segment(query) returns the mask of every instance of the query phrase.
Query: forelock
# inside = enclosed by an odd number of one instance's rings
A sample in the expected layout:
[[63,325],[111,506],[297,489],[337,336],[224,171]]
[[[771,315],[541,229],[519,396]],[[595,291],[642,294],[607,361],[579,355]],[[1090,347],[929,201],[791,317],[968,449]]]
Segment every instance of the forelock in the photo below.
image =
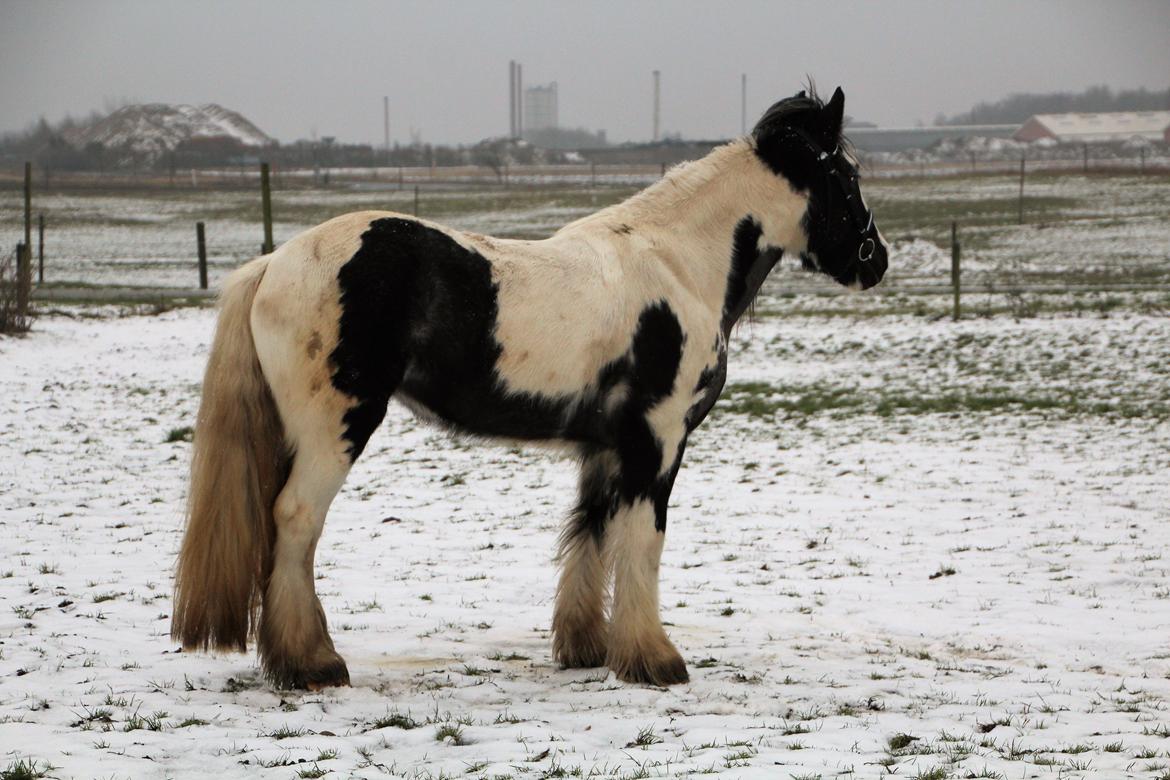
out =
[[752,135],[757,139],[787,128],[809,129],[825,105],[816,93],[815,88],[810,85],[809,89],[798,94],[778,101],[769,108],[753,128]]

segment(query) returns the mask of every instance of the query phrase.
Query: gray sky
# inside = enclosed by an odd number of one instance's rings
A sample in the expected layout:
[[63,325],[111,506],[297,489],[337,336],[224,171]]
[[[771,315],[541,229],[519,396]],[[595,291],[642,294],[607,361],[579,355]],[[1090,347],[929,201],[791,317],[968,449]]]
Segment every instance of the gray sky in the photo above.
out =
[[607,130],[611,140],[646,140],[651,134],[651,70],[662,70],[662,129],[689,137],[725,137],[739,132],[739,76],[747,72],[749,124],[771,102],[796,91],[807,73],[827,92],[840,83],[847,94],[846,113],[887,126],[910,125],[1021,91],[1079,90],[1094,84],[1165,89],[1170,83],[1170,0],[1031,0],[836,2],[729,0],[454,1],[284,0],[280,2],[197,0],[112,1],[0,0],[0,131],[20,129],[41,116],[54,120],[122,102],[216,102],[241,112],[284,143],[316,133],[352,142],[382,142],[382,95],[390,96],[392,139],[405,143],[413,126],[431,143],[465,143],[508,132],[508,60],[522,61],[526,86],[555,80],[559,83],[561,125]]

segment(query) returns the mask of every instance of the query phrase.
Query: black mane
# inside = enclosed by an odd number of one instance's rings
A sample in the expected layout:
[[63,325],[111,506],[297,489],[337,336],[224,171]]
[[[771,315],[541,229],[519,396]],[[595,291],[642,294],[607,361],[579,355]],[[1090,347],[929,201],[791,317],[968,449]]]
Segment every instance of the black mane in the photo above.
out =
[[810,84],[807,91],[803,90],[794,96],[782,99],[771,106],[763,115],[752,130],[751,136],[758,141],[763,137],[767,137],[786,129],[799,128],[807,131],[811,130],[825,105],[817,94],[814,86]]
[[764,113],[751,132],[750,139],[758,156],[774,172],[784,176],[798,189],[807,189],[815,177],[822,175],[824,170],[814,161],[818,151],[833,152],[836,148],[846,152],[852,157],[852,146],[832,117],[832,108],[818,96],[814,86],[810,83],[807,89],[775,103]]

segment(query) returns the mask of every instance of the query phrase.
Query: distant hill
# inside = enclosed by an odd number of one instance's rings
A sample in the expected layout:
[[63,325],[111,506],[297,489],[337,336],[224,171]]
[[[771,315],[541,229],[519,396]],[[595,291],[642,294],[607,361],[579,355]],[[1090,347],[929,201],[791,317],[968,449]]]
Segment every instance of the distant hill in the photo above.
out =
[[1049,114],[1079,112],[1084,113],[1127,111],[1170,110],[1170,89],[1154,91],[1144,89],[1112,91],[1108,86],[1096,86],[1079,93],[1014,94],[995,102],[985,102],[977,104],[968,112],[949,117],[939,117],[935,123],[949,125],[990,124],[1021,124],[1035,114]]
[[276,143],[273,139],[240,114],[216,104],[191,105],[144,104],[125,106],[91,123],[70,128],[63,132],[64,140],[76,148],[84,148],[92,144],[99,144],[108,149],[118,149],[154,160],[185,144],[212,140],[223,141],[245,147],[262,147]]

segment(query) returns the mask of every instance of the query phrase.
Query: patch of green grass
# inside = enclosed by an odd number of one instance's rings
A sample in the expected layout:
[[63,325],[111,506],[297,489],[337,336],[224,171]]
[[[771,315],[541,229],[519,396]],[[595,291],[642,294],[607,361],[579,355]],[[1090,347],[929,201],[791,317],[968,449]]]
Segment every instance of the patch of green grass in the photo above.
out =
[[192,442],[193,438],[194,430],[192,426],[185,426],[174,428],[169,431],[165,439],[164,443],[187,442]]
[[654,733],[652,726],[646,726],[639,730],[634,740],[626,744],[625,748],[640,747],[646,747],[663,742],[663,739]]
[[453,723],[446,723],[439,726],[435,733],[435,740],[438,742],[445,742],[449,740],[453,745],[461,745],[465,744],[463,740],[463,726]]
[[286,725],[263,736],[277,740],[300,737],[310,733],[307,729],[299,728],[293,728]]
[[396,728],[405,730],[409,730],[417,728],[422,724],[412,718],[409,714],[405,714],[394,711],[375,719],[372,723],[371,730],[386,728]]
[[732,383],[715,409],[715,413],[729,413],[769,419],[779,414],[795,417],[829,414],[861,413],[887,417],[903,415],[1020,412],[1050,412],[1073,416],[1084,415],[1124,418],[1164,418],[1170,415],[1170,401],[1156,400],[1145,402],[1087,399],[1071,391],[1058,395],[1039,387],[1034,393],[1025,393],[1005,388],[988,387],[981,391],[917,392],[906,390],[876,388],[860,393],[855,389],[821,383],[804,385],[772,385],[760,382]]
[[921,770],[910,778],[912,780],[947,780],[949,774],[943,767],[936,767],[929,770]]
[[887,741],[890,750],[895,751],[903,749],[920,738],[905,733],[901,733],[890,737]]
[[222,692],[227,693],[235,693],[247,690],[255,689],[261,686],[261,680],[254,678],[243,678],[229,677],[222,688]]
[[489,655],[487,659],[494,661],[526,661],[530,660],[530,657],[513,652],[506,654],[504,654],[497,651]]
[[47,763],[41,764],[34,760],[27,760],[20,759],[0,771],[0,780],[39,780],[48,776],[56,768]]
[[189,717],[180,722],[176,728],[183,728],[188,727],[208,725],[208,721],[195,717]]
[[148,716],[139,716],[136,710],[134,714],[129,715],[124,723],[122,731],[129,732],[137,730],[162,731],[165,726],[166,712],[157,712]]

